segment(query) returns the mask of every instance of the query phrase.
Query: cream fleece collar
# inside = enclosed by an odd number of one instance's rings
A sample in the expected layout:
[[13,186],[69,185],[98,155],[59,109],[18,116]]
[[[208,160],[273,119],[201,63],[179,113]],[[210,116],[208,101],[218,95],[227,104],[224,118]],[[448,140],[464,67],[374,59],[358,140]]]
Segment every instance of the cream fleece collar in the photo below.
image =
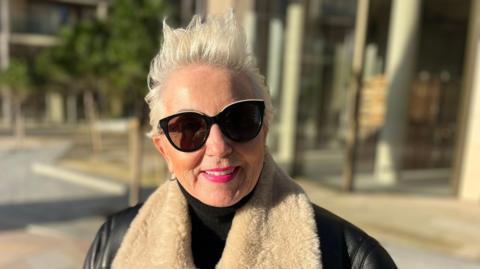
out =
[[[271,156],[267,154],[260,179],[253,195],[246,205],[239,209],[234,217],[222,256],[216,268],[321,268],[321,257],[313,210],[308,198],[301,188],[275,164]],[[142,207],[130,226],[118,251],[113,263],[113,269],[184,268],[195,268],[191,251],[191,225],[189,217],[187,203],[176,182],[169,181],[159,187],[149,198]]]

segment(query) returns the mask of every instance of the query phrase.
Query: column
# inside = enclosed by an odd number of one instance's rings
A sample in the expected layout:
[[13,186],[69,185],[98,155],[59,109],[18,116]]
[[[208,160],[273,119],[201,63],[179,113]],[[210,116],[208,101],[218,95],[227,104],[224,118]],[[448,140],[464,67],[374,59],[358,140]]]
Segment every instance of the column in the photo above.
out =
[[269,32],[269,49],[268,54],[267,77],[267,83],[269,87],[271,96],[275,100],[279,99],[278,98],[280,83],[282,56],[283,34],[283,24],[280,18],[276,17],[272,17],[270,21]]
[[[8,68],[9,62],[9,46],[10,24],[9,11],[10,13],[9,4],[9,0],[0,0],[0,24],[1,28],[0,33],[0,69],[4,70]],[[11,126],[12,114],[12,106],[10,90],[7,88],[1,88],[2,100],[2,123],[7,127]]]
[[247,41],[247,45],[249,49],[252,53],[255,51],[256,33],[257,28],[256,7],[254,0],[237,0],[232,3],[231,7],[233,7],[238,20],[242,25],[245,31]]
[[464,86],[460,108],[461,108],[459,117],[457,133],[456,149],[454,161],[453,176],[454,185],[461,200],[480,201],[480,133],[480,0],[472,0],[470,15],[470,22],[467,40],[467,46],[465,59],[464,76]]
[[383,184],[391,184],[399,179],[402,165],[402,150],[404,142],[405,130],[407,118],[408,100],[412,78],[415,67],[416,49],[420,16],[420,12],[422,1],[418,0],[393,0],[392,7],[389,34],[387,49],[386,69],[387,85],[387,93],[385,122],[380,134],[379,140],[377,145],[375,165],[375,176],[378,181]]
[[243,26],[245,30],[247,42],[247,46],[252,53],[256,52],[255,51],[256,33],[257,21],[254,7],[252,7],[252,8],[246,11],[243,18]]
[[99,1],[96,8],[96,12],[97,18],[101,20],[105,20],[107,18],[108,12],[108,1],[106,0],[102,0],[100,1]]
[[207,14],[212,15],[222,15],[230,9],[234,7],[234,3],[233,0],[208,0],[207,9]]
[[299,3],[291,3],[287,9],[287,23],[286,28],[283,73],[283,82],[282,99],[280,108],[279,141],[277,158],[281,165],[289,172],[293,167],[294,162],[297,126],[297,115],[300,87],[301,64],[304,14],[303,5]]
[[52,123],[59,124],[63,123],[64,121],[64,111],[63,98],[61,94],[56,92],[51,91],[46,94],[46,103],[47,107],[46,107],[48,115],[48,121]]
[[378,63],[378,46],[375,44],[371,43],[366,46],[365,53],[365,61],[364,66],[363,79],[364,81],[375,75],[377,75],[377,72],[379,69],[377,65]]
[[328,120],[332,122],[338,118],[340,119],[340,123],[336,132],[336,140],[335,142],[337,145],[346,137],[348,108],[346,105],[347,94],[351,68],[352,59],[352,55],[351,51],[353,50],[351,45],[353,42],[351,37],[347,36],[344,42],[336,45],[334,50],[333,77],[333,90],[329,104],[329,112],[332,117]]

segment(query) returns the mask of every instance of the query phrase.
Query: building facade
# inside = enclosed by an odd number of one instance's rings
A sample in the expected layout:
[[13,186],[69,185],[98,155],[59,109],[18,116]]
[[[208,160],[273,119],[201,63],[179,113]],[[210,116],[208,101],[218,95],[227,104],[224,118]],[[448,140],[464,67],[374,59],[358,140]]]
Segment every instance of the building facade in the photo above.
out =
[[244,26],[251,48],[258,58],[260,70],[266,77],[277,111],[269,142],[276,159],[293,174],[319,180],[334,186],[342,186],[349,112],[348,98],[353,77],[352,70],[355,41],[360,32],[356,33],[358,7],[366,2],[368,9],[368,20],[364,30],[366,37],[363,51],[362,85],[357,121],[359,125],[355,166],[355,188],[360,189],[380,188],[458,197],[467,200],[480,201],[480,168],[480,142],[478,74],[479,4],[477,0],[421,0],[369,0],[235,1],[204,0],[195,2],[204,14],[219,14],[233,7]]
[[[36,56],[42,49],[57,45],[57,35],[63,26],[74,24],[83,19],[106,16],[108,5],[108,0],[0,0],[1,25],[0,40],[0,68],[6,68],[11,58],[31,58]],[[35,110],[46,110],[46,118],[44,120],[55,123],[61,123],[65,120],[64,99],[61,95],[55,92],[48,92],[40,103],[37,95],[33,98],[35,100],[27,107],[34,108],[26,113],[31,118],[39,117]],[[12,117],[11,100],[10,94],[8,89],[2,89],[1,100],[1,106],[2,122],[3,126],[10,126]],[[76,101],[73,95],[69,100],[70,107],[76,106]],[[74,108],[70,111],[76,111],[76,108]]]

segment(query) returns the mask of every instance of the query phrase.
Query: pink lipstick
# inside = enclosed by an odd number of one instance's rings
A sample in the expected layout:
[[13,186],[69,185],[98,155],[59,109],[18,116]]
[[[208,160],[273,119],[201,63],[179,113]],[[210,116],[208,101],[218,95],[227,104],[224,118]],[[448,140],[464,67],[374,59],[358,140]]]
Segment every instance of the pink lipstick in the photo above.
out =
[[205,170],[202,173],[204,177],[208,180],[212,182],[219,183],[226,183],[232,180],[236,175],[238,171],[238,167],[230,166],[228,167],[222,167]]

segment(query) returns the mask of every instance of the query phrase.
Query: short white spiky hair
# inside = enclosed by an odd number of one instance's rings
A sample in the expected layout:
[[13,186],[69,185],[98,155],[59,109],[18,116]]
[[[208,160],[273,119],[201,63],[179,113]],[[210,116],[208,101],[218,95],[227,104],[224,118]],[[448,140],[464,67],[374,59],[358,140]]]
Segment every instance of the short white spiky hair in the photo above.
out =
[[150,135],[158,134],[158,122],[163,116],[163,111],[162,94],[164,83],[172,71],[193,64],[203,64],[226,68],[233,71],[245,74],[249,79],[259,98],[265,101],[266,108],[264,120],[267,126],[271,118],[272,112],[271,98],[263,76],[259,72],[255,59],[247,47],[246,37],[243,28],[238,24],[232,11],[222,16],[209,16],[203,23],[200,16],[195,15],[187,27],[174,29],[170,28],[164,20],[163,25],[163,40],[160,51],[151,62],[148,78],[148,85],[149,91],[145,99],[150,109],[150,124],[152,128]]

